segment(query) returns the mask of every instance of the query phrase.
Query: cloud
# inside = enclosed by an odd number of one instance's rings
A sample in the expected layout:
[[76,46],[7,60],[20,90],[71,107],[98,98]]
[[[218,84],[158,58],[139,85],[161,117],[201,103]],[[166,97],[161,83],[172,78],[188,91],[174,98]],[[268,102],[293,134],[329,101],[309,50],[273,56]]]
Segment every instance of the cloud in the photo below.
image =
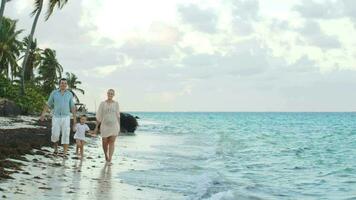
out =
[[234,0],[232,4],[233,8],[233,16],[237,19],[245,20],[247,21],[251,21],[258,20],[259,16],[259,4],[258,0]]
[[[351,36],[354,30],[350,21],[355,19],[355,0],[327,1],[303,1],[295,6],[289,1],[276,5],[271,1],[243,0],[224,0],[170,1],[158,0],[144,3],[136,11],[138,0],[127,2],[104,0],[99,2],[78,0],[70,2],[61,10],[57,10],[48,22],[44,22],[42,16],[35,35],[41,47],[49,47],[56,50],[59,61],[67,71],[76,73],[83,84],[86,94],[82,99],[90,109],[94,109],[94,102],[104,99],[107,88],[116,88],[120,94],[118,98],[124,110],[166,111],[319,111],[352,110],[356,97],[353,92],[356,81],[356,72],[344,69],[348,66],[354,67],[356,53],[353,47],[356,42]],[[33,6],[26,0],[18,0],[9,2],[5,14],[19,20],[19,27],[24,28],[28,35],[33,19],[28,16]],[[282,9],[283,14],[276,13]]]
[[117,65],[110,65],[106,66],[103,66],[97,67],[92,70],[95,74],[100,76],[103,77],[104,77],[114,72],[115,72],[118,67]]
[[239,34],[244,35],[248,35],[254,32],[253,23],[259,19],[259,2],[256,0],[237,0],[235,1],[231,1],[232,13],[232,19],[233,29]]
[[318,23],[314,21],[308,20],[307,22],[306,20],[304,27],[302,27],[299,31],[302,35],[302,36],[306,38],[308,43],[311,45],[317,46],[323,49],[327,49],[340,48],[341,44],[337,37],[335,36],[325,35],[327,34],[323,33]]
[[293,9],[298,12],[304,17],[306,18],[317,19],[328,19],[335,18],[343,16],[342,15],[343,10],[341,9],[340,2],[339,0],[339,3],[335,3],[331,1],[327,0],[322,2],[316,2],[313,0],[303,0],[300,4],[296,5]]
[[211,33],[216,33],[217,31],[217,25],[218,19],[217,15],[213,10],[207,9],[203,9],[194,4],[190,4],[188,5],[182,5],[178,6],[178,12],[179,12],[183,22],[189,24],[195,29],[202,32]]
[[119,50],[123,53],[134,59],[145,60],[151,60],[168,58],[174,51],[174,47],[170,45],[160,44],[156,42],[144,41],[136,40],[133,40],[125,42]]
[[182,64],[191,71],[195,71],[196,75],[194,76],[205,78],[213,76],[223,76],[227,75],[234,76],[249,76],[256,75],[262,73],[269,68],[270,64],[268,60],[271,58],[270,49],[263,47],[263,42],[259,41],[255,39],[251,39],[232,44],[233,48],[223,54],[217,52],[214,54],[196,54],[188,55],[182,60]]
[[352,0],[342,0],[334,1],[326,0],[317,2],[314,0],[308,1],[310,0],[303,0],[300,4],[296,5],[293,9],[300,13],[303,17],[313,19],[330,19],[346,17],[350,18],[355,24],[356,22],[356,1]]

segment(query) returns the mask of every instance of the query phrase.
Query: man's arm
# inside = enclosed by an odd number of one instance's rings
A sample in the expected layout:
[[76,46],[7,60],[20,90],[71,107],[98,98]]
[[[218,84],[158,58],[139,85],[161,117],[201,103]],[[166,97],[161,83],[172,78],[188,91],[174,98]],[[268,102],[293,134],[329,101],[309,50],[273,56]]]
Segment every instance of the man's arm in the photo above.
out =
[[43,110],[41,114],[40,120],[43,121],[45,119],[45,115],[50,109],[51,107],[53,110],[54,102],[54,91],[52,91],[49,97],[47,102],[45,104],[43,108]]
[[76,111],[77,113],[76,107],[73,100],[73,95],[74,94],[70,93],[70,97],[69,104],[73,117],[73,130],[77,122]]
[[72,107],[73,121],[73,129],[75,129],[75,126],[77,122],[76,111],[76,107],[74,107],[76,106]]

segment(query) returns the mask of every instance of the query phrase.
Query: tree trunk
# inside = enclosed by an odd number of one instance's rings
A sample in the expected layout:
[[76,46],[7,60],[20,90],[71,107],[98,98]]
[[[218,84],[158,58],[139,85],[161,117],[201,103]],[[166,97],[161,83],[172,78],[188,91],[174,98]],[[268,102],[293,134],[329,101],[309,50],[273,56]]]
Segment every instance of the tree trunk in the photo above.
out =
[[22,66],[21,86],[21,95],[24,95],[25,93],[25,72],[29,55],[29,53],[35,30],[39,17],[40,16],[43,5],[43,0],[41,0],[40,3],[39,8],[36,13],[34,21],[32,25],[31,32],[29,36],[29,43],[27,46],[26,50],[25,55]]
[[1,0],[0,11],[0,31],[2,27],[2,20],[5,8],[5,3],[6,5],[7,0]]

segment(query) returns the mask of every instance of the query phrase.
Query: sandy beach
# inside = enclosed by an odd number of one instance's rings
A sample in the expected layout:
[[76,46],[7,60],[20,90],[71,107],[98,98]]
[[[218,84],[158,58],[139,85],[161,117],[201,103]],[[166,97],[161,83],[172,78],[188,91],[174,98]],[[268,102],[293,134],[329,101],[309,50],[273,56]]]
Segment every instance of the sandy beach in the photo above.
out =
[[104,159],[101,146],[101,136],[87,138],[87,143],[85,147],[84,159],[79,159],[75,154],[75,147],[71,138],[72,144],[69,149],[69,158],[65,159],[60,156],[55,156],[52,154],[53,150],[49,141],[50,129],[50,123],[38,123],[37,117],[28,117],[22,116],[14,118],[8,118],[2,117],[0,121],[2,142],[1,148],[3,160],[1,162],[3,176],[0,180],[0,198],[7,199],[184,199],[184,196],[165,191],[158,190],[147,187],[139,187],[125,183],[119,176],[121,173],[144,170],[152,167],[152,163],[131,156],[137,150],[149,152],[152,145],[156,145],[160,140],[151,135],[119,136],[116,145],[116,151],[113,158],[113,165],[107,165]]
[[145,162],[128,156],[129,152],[138,149],[149,151],[150,146],[154,144],[156,138],[149,136],[120,136],[118,140],[116,154],[113,159],[113,165],[109,166],[104,162],[100,141],[100,136],[89,139],[85,151],[85,158],[81,160],[75,157],[75,146],[70,146],[70,159],[64,159],[59,156],[55,157],[51,154],[52,150],[49,146],[33,150],[33,155],[26,155],[25,158],[29,161],[11,160],[23,164],[19,173],[11,174],[14,179],[2,180],[0,183],[0,197],[10,199],[184,199],[184,197],[170,192],[135,186],[126,183],[118,176],[121,173],[144,170],[150,168],[150,163]]

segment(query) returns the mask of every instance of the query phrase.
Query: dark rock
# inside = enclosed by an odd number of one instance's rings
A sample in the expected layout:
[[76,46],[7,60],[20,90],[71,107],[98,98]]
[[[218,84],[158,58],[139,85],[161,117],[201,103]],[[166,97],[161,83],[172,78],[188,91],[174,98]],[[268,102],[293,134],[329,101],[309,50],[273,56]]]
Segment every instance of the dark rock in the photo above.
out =
[[96,126],[96,122],[94,121],[89,121],[86,123],[91,130],[94,130]]
[[127,113],[120,113],[120,125],[121,133],[134,133],[138,126],[137,118],[132,115]]
[[[139,124],[138,125],[137,119],[139,119],[139,117],[131,115],[131,114],[122,112],[121,114],[120,112],[120,125],[121,133],[124,133],[124,135],[133,135]],[[91,130],[94,130],[96,126],[96,118],[93,116],[91,116],[87,115],[87,120],[86,124],[88,125]],[[89,114],[92,115],[94,114]],[[100,125],[99,126],[100,128]]]
[[20,114],[21,114],[21,109],[12,101],[7,99],[1,98],[0,99],[0,116],[16,116]]

